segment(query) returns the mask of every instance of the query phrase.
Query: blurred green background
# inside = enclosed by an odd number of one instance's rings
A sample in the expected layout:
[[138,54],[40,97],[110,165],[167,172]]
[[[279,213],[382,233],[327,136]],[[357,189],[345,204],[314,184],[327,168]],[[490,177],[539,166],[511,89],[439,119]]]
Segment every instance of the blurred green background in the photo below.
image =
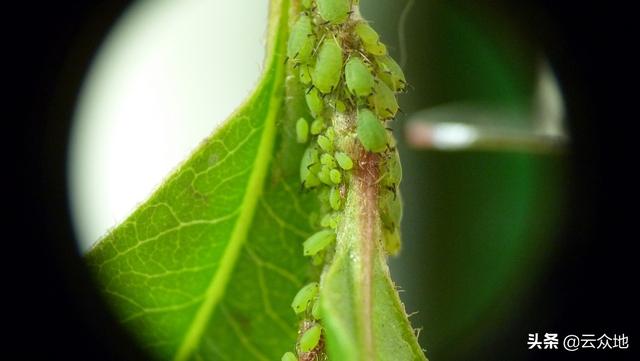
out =
[[[372,21],[396,59],[406,61],[404,68],[411,89],[399,99],[405,115],[398,118],[395,126],[405,175],[401,187],[404,198],[403,249],[399,257],[391,259],[392,274],[398,285],[408,313],[418,311],[411,319],[414,327],[421,327],[420,341],[431,360],[503,359],[494,353],[507,350],[512,355],[526,356],[526,334],[513,336],[520,344],[500,345],[508,333],[521,330],[527,319],[545,312],[529,303],[539,278],[544,277],[557,246],[556,238],[562,225],[566,171],[565,151],[530,152],[508,148],[485,150],[472,148],[454,151],[441,151],[411,147],[405,142],[403,128],[416,112],[436,106],[461,102],[479,104],[511,114],[508,118],[495,119],[504,127],[523,130],[532,128],[536,111],[535,92],[542,49],[508,12],[492,4],[439,1],[416,1],[408,11],[403,25],[400,20],[408,1],[362,1],[362,14]],[[474,118],[459,120],[473,125]],[[404,39],[399,39],[398,32],[403,27]]]

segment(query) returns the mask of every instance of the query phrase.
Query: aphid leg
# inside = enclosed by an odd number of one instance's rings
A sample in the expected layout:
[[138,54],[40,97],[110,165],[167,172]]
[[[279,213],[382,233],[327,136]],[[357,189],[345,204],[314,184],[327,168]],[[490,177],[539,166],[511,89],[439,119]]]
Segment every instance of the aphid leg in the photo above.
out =
[[401,114],[405,115],[403,114],[407,114],[400,108],[398,108],[398,110]]
[[284,64],[288,64],[287,63],[289,59],[289,58],[287,55],[284,60]]
[[311,55],[315,57],[320,46],[324,40],[325,36],[325,34],[324,33],[314,48]]
[[393,132],[393,128],[389,127],[386,127],[385,129],[391,132]]
[[306,94],[309,94],[312,90],[314,87],[313,83],[306,92]]
[[373,64],[369,58],[368,60],[368,58],[362,51],[358,50],[358,52],[362,58],[370,64]]

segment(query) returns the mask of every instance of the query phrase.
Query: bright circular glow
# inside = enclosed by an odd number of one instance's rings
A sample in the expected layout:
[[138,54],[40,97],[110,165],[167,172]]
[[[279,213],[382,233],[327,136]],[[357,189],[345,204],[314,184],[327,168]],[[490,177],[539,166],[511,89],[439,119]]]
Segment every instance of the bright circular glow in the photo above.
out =
[[172,170],[239,105],[255,85],[260,74],[264,50],[268,1],[246,0],[236,2],[209,0],[183,0],[179,1],[139,1],[130,8],[116,25],[100,50],[85,81],[76,111],[71,137],[69,160],[70,197],[73,218],[80,248],[85,251],[109,229],[124,220],[139,204],[143,202]]

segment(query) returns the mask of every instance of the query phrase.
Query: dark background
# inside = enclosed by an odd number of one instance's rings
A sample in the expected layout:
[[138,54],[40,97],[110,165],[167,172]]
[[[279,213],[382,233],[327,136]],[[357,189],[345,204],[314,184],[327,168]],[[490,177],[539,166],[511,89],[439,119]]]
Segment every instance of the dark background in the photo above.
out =
[[[506,14],[519,24],[525,35],[540,40],[556,68],[567,102],[573,146],[569,168],[572,178],[567,200],[568,219],[558,238],[563,242],[544,276],[539,279],[521,312],[522,318],[511,320],[509,327],[474,349],[475,358],[483,360],[614,359],[632,359],[636,349],[637,284],[635,244],[638,240],[637,145],[637,63],[633,54],[637,41],[634,31],[633,12],[616,2],[593,4],[550,1],[514,2],[481,0],[470,5]],[[128,3],[124,1],[31,4],[24,8],[8,10],[4,16],[10,19],[4,38],[8,38],[9,49],[4,56],[13,63],[6,68],[10,81],[8,101],[19,111],[4,121],[17,131],[4,132],[11,150],[5,153],[11,166],[4,177],[15,183],[6,188],[12,201],[6,208],[10,216],[5,228],[5,242],[11,246],[4,254],[8,268],[4,275],[10,286],[2,294],[10,303],[4,309],[10,315],[9,335],[4,352],[22,359],[111,360],[137,359],[141,357],[112,319],[98,298],[76,252],[67,204],[65,170],[68,129],[74,104],[83,76],[102,38]],[[526,352],[526,335],[531,332],[586,333],[624,333],[630,337],[630,349],[610,352]]]

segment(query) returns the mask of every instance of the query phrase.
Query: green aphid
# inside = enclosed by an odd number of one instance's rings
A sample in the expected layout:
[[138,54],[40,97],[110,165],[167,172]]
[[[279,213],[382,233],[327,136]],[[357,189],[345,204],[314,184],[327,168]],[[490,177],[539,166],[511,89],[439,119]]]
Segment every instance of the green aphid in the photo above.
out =
[[367,151],[375,152],[378,153],[384,151],[387,147],[387,137],[386,130],[381,122],[372,111],[366,108],[362,108],[358,111],[357,122],[357,137]]
[[384,82],[378,81],[374,86],[374,92],[368,99],[369,105],[381,119],[389,119],[394,117],[399,108],[395,94]]
[[316,135],[320,134],[323,130],[325,125],[324,118],[320,116],[319,115],[312,123],[310,129],[310,131],[312,135]]
[[323,265],[325,260],[324,253],[322,252],[320,252],[311,257],[311,261],[312,265],[317,266]]
[[394,188],[398,186],[402,179],[402,166],[400,160],[399,154],[397,151],[393,151],[385,162],[386,173],[383,179],[383,185]]
[[335,141],[336,136],[335,129],[331,126],[327,128],[325,132],[325,136],[331,141]]
[[370,53],[378,56],[385,55],[387,51],[386,46],[380,42],[378,33],[370,26],[365,22],[360,22],[355,26],[354,30],[356,34],[360,39],[365,50]]
[[337,85],[340,79],[343,60],[342,50],[335,39],[330,38],[324,40],[318,52],[317,58],[312,78],[314,86],[321,92],[325,94],[330,93]]
[[332,209],[336,210],[340,209],[342,204],[342,200],[339,189],[337,187],[333,187],[330,192],[329,197],[329,203]]
[[330,223],[332,216],[331,214],[327,214],[323,216],[320,223],[321,227],[325,228],[329,228]]
[[337,169],[331,169],[329,174],[331,182],[335,184],[339,184],[341,182],[342,178],[342,176],[341,172]]
[[309,125],[306,119],[301,117],[296,123],[296,138],[298,143],[305,143],[308,141],[309,135]]
[[301,15],[293,26],[292,28],[287,46],[287,57],[293,60],[297,63],[307,63],[315,46],[315,36],[312,30],[312,21],[307,15]]
[[314,117],[318,117],[322,112],[324,108],[324,101],[318,90],[312,87],[310,90],[306,92],[305,97],[307,105],[311,113]]
[[328,138],[327,136],[323,135],[319,135],[317,139],[317,142],[321,149],[325,151],[326,152],[333,152],[333,141]]
[[313,0],[302,0],[301,3],[304,8],[307,9],[311,8]]
[[341,24],[345,22],[349,15],[351,0],[317,0],[318,13],[324,20],[333,24]]
[[327,228],[336,229],[341,217],[339,213],[335,213],[331,214],[327,214],[322,218],[321,222],[321,226],[325,228]]
[[403,211],[402,202],[402,198],[399,190],[390,191],[390,190],[382,193],[379,200],[380,216],[383,227],[392,230],[400,227]]
[[336,161],[334,157],[327,153],[323,153],[320,158],[320,160],[321,164],[325,165],[332,169],[336,167]]
[[321,318],[321,314],[319,298],[318,300],[317,298],[313,304],[311,312],[312,317],[316,320],[320,320]]
[[406,81],[405,76],[401,68],[394,59],[389,56],[383,56],[377,58],[377,62],[381,72],[377,76],[386,83],[393,91],[398,92],[403,91],[406,85]]
[[317,179],[321,182],[325,184],[330,186],[334,184],[332,183],[331,179],[330,174],[331,169],[325,165],[322,165],[321,169],[318,171],[317,175]]
[[335,152],[334,157],[340,167],[345,170],[349,170],[353,168],[353,162],[351,158],[345,153],[341,152]]
[[306,256],[313,256],[319,252],[323,250],[333,242],[334,242],[336,238],[336,234],[334,230],[321,230],[310,237],[304,241],[303,246],[304,251],[302,252]]
[[299,79],[301,83],[307,85],[311,84],[311,68],[312,67],[307,64],[301,64],[299,67]]
[[318,151],[312,147],[308,147],[305,151],[301,160],[300,167],[300,181],[304,184],[305,188],[312,188],[321,184],[318,178],[313,174],[319,171],[321,166],[319,160]]
[[364,49],[365,47],[365,50],[374,55],[380,56],[383,55],[387,54],[387,49],[385,44],[381,42],[378,42],[374,44],[365,44]]
[[390,255],[397,255],[401,248],[401,238],[400,231],[398,227],[397,227],[392,230],[387,229],[383,229],[383,245],[386,252]]
[[315,325],[306,330],[302,335],[299,340],[299,347],[302,352],[309,352],[315,348],[319,343],[322,332],[322,326],[319,324],[315,324]]
[[370,95],[373,89],[374,83],[374,78],[370,70],[360,57],[352,57],[347,62],[345,66],[345,78],[347,87],[351,93],[357,96],[364,97]]
[[291,304],[291,306],[296,314],[299,314],[305,312],[318,293],[319,285],[316,281],[308,284],[301,288],[295,296]]
[[282,356],[281,361],[299,361],[297,357],[291,352],[287,352]]

